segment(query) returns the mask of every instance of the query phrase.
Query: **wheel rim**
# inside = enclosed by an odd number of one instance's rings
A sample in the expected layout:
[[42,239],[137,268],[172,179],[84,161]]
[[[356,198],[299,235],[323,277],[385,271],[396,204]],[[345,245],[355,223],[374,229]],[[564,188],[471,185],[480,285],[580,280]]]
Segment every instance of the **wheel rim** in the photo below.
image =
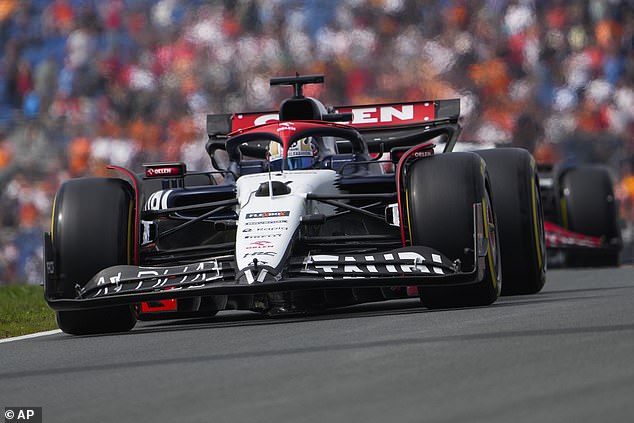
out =
[[536,214],[533,217],[533,222],[537,230],[537,239],[535,240],[538,251],[536,252],[540,266],[540,271],[542,274],[546,271],[547,265],[547,256],[545,242],[545,231],[542,217],[543,213],[541,197],[539,194],[539,189],[538,180],[534,178],[533,189],[535,193]]
[[501,290],[502,283],[501,276],[501,267],[500,252],[498,247],[499,243],[495,214],[491,211],[493,210],[488,190],[485,191],[486,212],[486,216],[485,216],[487,228],[489,235],[489,264],[492,275],[492,281],[499,297]]

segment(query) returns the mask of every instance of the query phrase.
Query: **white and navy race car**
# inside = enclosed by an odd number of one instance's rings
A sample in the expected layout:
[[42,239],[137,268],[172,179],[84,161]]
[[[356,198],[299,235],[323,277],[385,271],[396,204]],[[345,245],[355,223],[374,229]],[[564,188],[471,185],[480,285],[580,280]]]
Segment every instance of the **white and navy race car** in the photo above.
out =
[[[147,164],[142,174],[117,167],[123,178],[86,178],[69,180],[61,185],[54,202],[51,232],[45,234],[45,298],[55,311],[60,329],[69,334],[89,334],[131,330],[137,319],[172,318],[196,315],[209,316],[226,309],[242,309],[277,315],[309,313],[335,307],[396,298],[419,297],[424,307],[443,308],[490,305],[502,294],[529,294],[539,292],[545,283],[545,239],[537,173],[531,154],[522,149],[494,149],[476,152],[452,152],[459,135],[459,99],[327,108],[320,101],[303,95],[304,84],[324,82],[323,75],[272,78],[271,85],[293,85],[295,95],[283,101],[276,112],[209,115],[207,151],[217,172],[188,172],[182,163]],[[442,152],[433,148],[442,143]]]

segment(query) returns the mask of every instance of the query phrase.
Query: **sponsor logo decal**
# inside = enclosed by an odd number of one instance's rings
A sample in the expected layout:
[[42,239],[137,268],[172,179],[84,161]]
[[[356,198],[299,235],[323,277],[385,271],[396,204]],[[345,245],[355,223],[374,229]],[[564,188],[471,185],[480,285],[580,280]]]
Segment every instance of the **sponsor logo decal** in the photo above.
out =
[[418,273],[444,275],[447,264],[444,264],[440,255],[431,253],[427,258],[417,252],[403,251],[403,252],[358,256],[320,255],[309,256],[304,259],[302,273],[317,274],[323,275],[327,278],[332,278],[327,275],[341,275],[345,277],[358,276],[375,276],[389,274]]
[[282,237],[282,234],[280,233],[275,233],[271,234],[263,234],[249,235],[245,235],[244,238],[247,239],[252,239],[271,238],[277,238]]
[[171,165],[169,166],[147,167],[145,171],[146,177],[174,176],[181,176],[184,172],[184,167],[181,165]]
[[[434,102],[412,102],[408,103],[389,104],[372,106],[344,107],[337,107],[335,112],[342,113],[353,113],[353,118],[352,122],[341,121],[341,123],[347,123],[356,126],[376,126],[400,124],[418,122],[426,122],[434,119]],[[279,121],[279,114],[275,112],[262,114],[256,113],[251,113],[237,114],[232,129],[234,130],[245,129],[251,126],[264,124]]]
[[[272,114],[268,114],[262,115],[258,117],[254,120],[254,125],[259,125],[268,123],[279,120],[279,116],[277,112]],[[237,115],[238,119],[243,119],[245,115]]]
[[250,232],[254,231],[258,232],[267,231],[284,231],[288,230],[288,227],[282,226],[275,226],[273,227],[261,227],[253,229],[251,228],[245,228],[241,231],[244,232]]
[[173,190],[160,190],[162,191],[157,191],[151,194],[147,201],[145,206],[145,210],[162,210],[168,208],[168,199]]
[[341,113],[349,112],[353,114],[353,121],[348,123],[357,127],[395,125],[417,122],[424,122],[433,120],[434,116],[434,106],[432,102],[419,103],[401,104],[378,106],[367,106],[348,108],[338,108],[337,110]]
[[282,217],[286,217],[290,216],[290,211],[272,211],[270,212],[265,212],[247,213],[246,215],[246,219],[261,218],[269,218]]
[[147,176],[162,175],[170,175],[174,173],[177,173],[175,169],[170,167],[165,167],[167,168],[151,168],[147,169],[146,174]]
[[246,247],[246,249],[255,249],[272,248],[274,247],[272,241],[260,240],[258,241],[254,241],[249,243]]
[[414,152],[412,156],[414,157],[412,158],[421,158],[430,156],[434,155],[434,151],[430,149],[425,149],[425,150]]
[[297,130],[295,126],[294,126],[292,122],[281,122],[278,127],[277,132],[290,131],[295,131]]
[[244,224],[250,226],[257,225],[262,225],[279,224],[283,224],[288,223],[288,219],[283,219],[281,220],[275,220],[261,221],[257,221],[247,222]]
[[102,271],[98,276],[94,284],[90,283],[77,292],[81,296],[86,293],[90,287],[98,289],[94,294],[88,294],[93,298],[110,294],[151,289],[156,290],[167,288],[171,290],[192,289],[204,287],[207,282],[214,281],[222,278],[222,264],[215,260],[212,260],[193,264],[161,268],[139,268],[133,271],[119,270],[121,268],[115,268],[111,271]]
[[392,122],[396,120],[405,121],[409,121],[414,119],[414,109],[413,105],[403,105],[400,110],[395,107],[390,106],[380,107],[373,107],[353,109],[351,111],[353,114],[353,119],[352,124],[375,124],[381,122],[381,123]]
[[277,255],[277,252],[271,251],[255,251],[257,252],[253,252],[245,253],[243,256],[243,260],[244,258],[260,256],[273,257]]

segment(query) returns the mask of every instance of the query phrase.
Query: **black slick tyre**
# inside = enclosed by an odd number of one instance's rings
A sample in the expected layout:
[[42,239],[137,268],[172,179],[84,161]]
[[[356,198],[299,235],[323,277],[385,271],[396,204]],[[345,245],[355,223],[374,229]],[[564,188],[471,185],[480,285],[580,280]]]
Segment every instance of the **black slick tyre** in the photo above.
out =
[[543,288],[546,278],[546,252],[543,215],[538,178],[534,159],[528,151],[520,148],[500,148],[476,152],[485,160],[492,190],[501,248],[503,288],[502,295],[535,294]]
[[[131,263],[132,250],[133,208],[131,189],[125,181],[112,178],[83,178],[66,181],[60,188],[54,202],[52,221],[52,240],[58,277],[56,290],[65,298],[74,298],[76,294],[76,285],[83,286],[99,271],[110,266]],[[106,308],[56,312],[57,324],[63,332],[75,335],[82,335],[129,331],[136,324],[136,318],[131,306],[126,305]]]
[[[474,284],[462,286],[434,287],[419,287],[420,298],[423,305],[429,308],[448,308],[490,305],[498,298],[501,285],[500,257],[494,211],[492,210],[484,161],[475,153],[460,153],[441,154],[418,160],[411,165],[406,176],[406,208],[411,240],[414,245],[422,245],[434,248],[452,260],[459,260],[464,272],[476,267],[483,268],[483,277]],[[483,224],[487,247],[486,258],[474,260],[474,205],[481,205]]]
[[[620,243],[620,232],[618,224],[617,209],[611,177],[606,167],[599,165],[584,165],[564,171],[560,178],[560,208],[562,224],[564,228],[574,232],[595,237],[600,237],[606,240],[612,240]],[[619,266],[619,253],[618,249],[607,251],[567,251],[566,256],[566,261],[569,266],[588,267]]]

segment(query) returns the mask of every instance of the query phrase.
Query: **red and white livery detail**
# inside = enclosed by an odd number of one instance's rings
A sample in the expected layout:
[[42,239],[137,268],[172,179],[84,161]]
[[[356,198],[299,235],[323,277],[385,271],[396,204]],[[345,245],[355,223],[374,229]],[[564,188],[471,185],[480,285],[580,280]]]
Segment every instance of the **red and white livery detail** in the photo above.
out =
[[[385,104],[377,105],[367,105],[356,107],[344,106],[335,108],[336,113],[352,113],[353,119],[351,122],[343,121],[337,123],[349,125],[360,129],[382,127],[388,127],[430,122],[436,119],[434,101],[424,101],[422,102],[416,102]],[[232,131],[237,131],[252,127],[274,122],[279,120],[279,114],[275,111],[270,112],[258,113],[246,113],[234,114],[232,117]]]
[[544,224],[546,243],[547,248],[585,247],[586,248],[597,248],[603,245],[602,238],[584,235],[567,230],[549,221],[545,221]]

